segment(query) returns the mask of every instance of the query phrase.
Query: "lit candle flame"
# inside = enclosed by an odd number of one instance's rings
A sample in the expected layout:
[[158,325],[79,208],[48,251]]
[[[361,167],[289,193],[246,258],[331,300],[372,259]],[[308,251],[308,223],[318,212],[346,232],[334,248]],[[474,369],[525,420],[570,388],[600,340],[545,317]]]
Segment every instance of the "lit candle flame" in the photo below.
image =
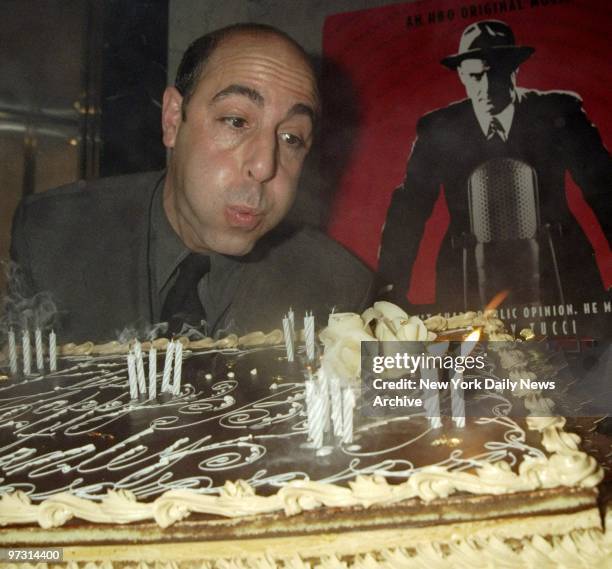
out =
[[497,309],[503,302],[509,294],[510,290],[503,290],[495,295],[490,301],[485,308],[485,312]]
[[467,342],[477,342],[479,339],[481,334],[481,330],[480,329],[476,329],[470,333],[465,340]]
[[468,356],[473,350],[476,344],[479,340],[481,333],[481,329],[476,329],[468,335],[462,343],[461,348],[461,355],[464,357]]

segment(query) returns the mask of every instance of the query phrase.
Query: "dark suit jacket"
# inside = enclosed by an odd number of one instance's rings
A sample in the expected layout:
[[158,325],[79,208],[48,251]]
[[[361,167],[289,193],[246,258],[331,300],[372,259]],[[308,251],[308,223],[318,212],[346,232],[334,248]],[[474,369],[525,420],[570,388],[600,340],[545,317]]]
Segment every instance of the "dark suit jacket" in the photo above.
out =
[[[110,340],[127,326],[142,327],[152,323],[152,314],[159,311],[157,295],[152,293],[149,240],[152,199],[156,187],[163,182],[163,173],[158,172],[76,183],[26,198],[20,205],[14,217],[11,254],[22,270],[28,294],[49,291],[60,314],[60,336],[63,341]],[[370,271],[335,242],[315,230],[280,228],[267,235],[243,261],[244,265],[239,274],[240,283],[230,304],[214,311],[221,315],[212,326],[213,330],[230,328],[239,333],[256,330],[268,330],[281,326],[283,314],[292,306],[298,317],[306,310],[314,310],[319,325],[326,324],[328,312],[335,306],[337,310],[362,310],[370,300],[372,278]]]
[[[450,227],[444,239],[437,264],[437,303],[455,307],[463,297],[461,249],[453,249],[451,242],[470,232],[467,180],[477,166],[495,157],[509,157],[528,163],[536,170],[538,180],[541,222],[560,226],[564,232],[558,252],[561,272],[568,297],[575,297],[590,286],[602,290],[602,282],[596,267],[592,248],[570,212],[565,196],[565,174],[570,173],[598,217],[606,236],[610,239],[612,224],[612,163],[598,132],[585,115],[579,97],[567,93],[518,90],[514,117],[507,142],[503,145],[490,144],[481,130],[470,101],[464,100],[422,116],[417,126],[417,137],[410,157],[404,182],[393,194],[382,236],[379,270],[383,280],[394,284],[399,297],[405,297],[424,226],[443,187],[450,214]],[[473,290],[478,289],[472,276]],[[553,287],[550,281],[543,286]]]

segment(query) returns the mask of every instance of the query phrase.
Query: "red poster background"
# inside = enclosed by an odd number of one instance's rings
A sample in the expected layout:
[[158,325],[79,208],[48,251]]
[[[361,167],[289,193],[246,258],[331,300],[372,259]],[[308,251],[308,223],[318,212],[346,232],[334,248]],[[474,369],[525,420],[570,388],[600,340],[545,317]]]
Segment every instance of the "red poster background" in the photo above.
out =
[[[414,139],[417,120],[425,113],[466,97],[456,73],[438,63],[443,57],[457,52],[461,32],[472,22],[485,19],[501,19],[513,28],[517,44],[536,47],[535,55],[520,66],[517,84],[525,88],[573,91],[582,97],[587,114],[600,131],[605,145],[609,150],[612,134],[612,115],[609,111],[610,59],[609,41],[612,5],[608,0],[509,0],[490,2],[459,2],[455,0],[431,0],[330,16],[325,22],[323,51],[335,71],[324,80],[324,89],[333,90],[337,72],[341,73],[354,91],[357,127],[351,134],[351,154],[341,175],[331,212],[329,233],[372,267],[376,268],[381,231],[393,189],[401,183]],[[435,298],[435,260],[450,219],[442,194],[426,227],[413,273],[408,298],[414,304],[431,304]],[[606,240],[593,213],[582,197],[582,192],[567,175],[566,193],[570,208],[594,247],[602,277],[607,286],[612,286],[612,256]],[[334,129],[334,116],[328,116],[328,128]],[[505,13],[491,10],[506,5]],[[435,23],[430,23],[431,12],[436,14]]]

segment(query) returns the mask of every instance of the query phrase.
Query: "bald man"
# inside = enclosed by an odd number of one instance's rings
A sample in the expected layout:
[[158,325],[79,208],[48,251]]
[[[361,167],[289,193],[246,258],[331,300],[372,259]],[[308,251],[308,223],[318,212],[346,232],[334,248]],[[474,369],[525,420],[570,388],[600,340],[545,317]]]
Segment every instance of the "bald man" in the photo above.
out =
[[110,339],[125,327],[147,328],[157,322],[169,322],[170,333],[178,333],[185,324],[211,335],[221,332],[276,328],[290,305],[295,311],[312,310],[323,320],[330,310],[360,310],[370,301],[372,274],[338,244],[316,231],[282,223],[294,202],[304,161],[313,143],[314,128],[320,110],[314,71],[303,49],[283,32],[263,25],[240,24],[207,34],[194,42],[183,56],[174,85],[164,91],[162,114],[163,141],[169,152],[168,171],[79,183],[27,198],[16,212],[13,229],[12,255],[25,275],[29,293],[50,291],[59,311],[59,327],[63,340]]

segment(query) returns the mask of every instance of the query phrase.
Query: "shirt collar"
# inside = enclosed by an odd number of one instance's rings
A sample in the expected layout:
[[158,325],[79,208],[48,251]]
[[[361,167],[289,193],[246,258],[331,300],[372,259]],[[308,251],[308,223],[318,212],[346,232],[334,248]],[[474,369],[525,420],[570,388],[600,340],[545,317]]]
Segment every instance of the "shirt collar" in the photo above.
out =
[[508,138],[512,124],[515,111],[515,97],[513,101],[502,111],[496,115],[492,115],[483,111],[479,108],[473,105],[473,108],[481,130],[486,137],[488,133],[490,123],[493,117],[497,118],[504,130],[505,140]]
[[152,223],[152,236],[154,251],[154,265],[156,288],[158,294],[163,289],[181,261],[186,257],[189,251],[170,224],[165,213],[163,205],[163,184],[154,199]]
[[[163,185],[161,183],[153,200],[151,237],[152,241],[153,272],[155,277],[154,291],[158,299],[162,300],[172,283],[177,267],[190,252],[176,233],[168,220],[163,207]],[[200,282],[198,289],[202,303],[206,310],[210,335],[221,326],[228,325],[223,318],[240,282],[240,274],[243,268],[243,263],[241,258],[222,255],[217,253],[210,253],[211,269]]]

